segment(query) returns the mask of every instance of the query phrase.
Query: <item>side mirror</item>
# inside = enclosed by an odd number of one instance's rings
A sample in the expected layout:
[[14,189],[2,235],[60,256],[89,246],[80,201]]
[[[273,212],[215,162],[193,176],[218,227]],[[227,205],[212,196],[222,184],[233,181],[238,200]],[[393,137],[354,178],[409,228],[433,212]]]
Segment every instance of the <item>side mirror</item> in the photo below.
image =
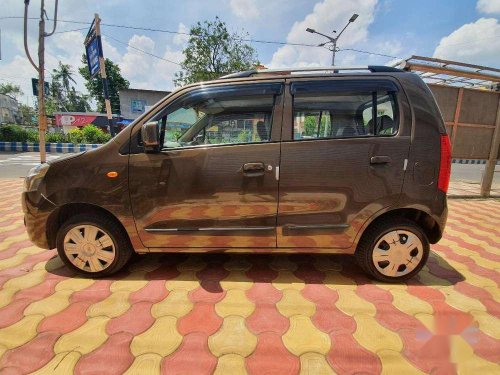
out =
[[149,122],[142,125],[141,132],[142,141],[144,148],[145,152],[158,152],[160,147],[159,135],[158,126],[157,122]]

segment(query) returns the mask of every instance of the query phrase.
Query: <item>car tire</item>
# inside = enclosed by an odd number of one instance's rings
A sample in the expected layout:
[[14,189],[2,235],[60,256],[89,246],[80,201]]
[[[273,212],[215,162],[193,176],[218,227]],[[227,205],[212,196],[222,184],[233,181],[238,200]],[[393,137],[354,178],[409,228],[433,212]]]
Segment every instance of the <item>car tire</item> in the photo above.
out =
[[122,269],[127,263],[134,252],[127,235],[119,224],[113,219],[94,214],[80,214],[72,217],[63,223],[57,234],[56,242],[58,253],[66,266],[80,274],[91,277],[97,278],[111,275]]
[[412,221],[404,218],[393,219],[379,222],[368,228],[362,237],[358,245],[355,255],[360,266],[365,272],[373,278],[384,282],[393,283],[403,282],[411,278],[420,271],[427,261],[430,251],[430,247],[428,239],[422,228]]

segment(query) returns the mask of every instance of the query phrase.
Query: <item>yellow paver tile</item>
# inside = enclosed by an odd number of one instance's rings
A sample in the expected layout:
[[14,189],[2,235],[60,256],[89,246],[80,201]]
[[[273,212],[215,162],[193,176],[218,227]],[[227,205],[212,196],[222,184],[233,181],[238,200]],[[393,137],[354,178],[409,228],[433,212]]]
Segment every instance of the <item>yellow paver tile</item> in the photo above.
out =
[[300,356],[300,375],[330,375],[335,373],[328,363],[324,355],[321,355],[317,353],[306,353]]
[[245,358],[239,355],[235,354],[228,354],[221,356],[218,360],[217,366],[214,375],[240,374],[243,375],[247,374],[245,366]]
[[360,298],[353,290],[341,289],[338,292],[339,298],[334,305],[347,315],[352,316],[355,314],[363,313],[372,316],[374,316],[376,312],[375,306],[367,301]]
[[34,302],[25,308],[24,315],[28,315],[39,314],[46,316],[45,317],[53,315],[61,311],[66,308],[69,304],[69,298],[73,291],[69,290],[62,290],[51,295],[41,300]]
[[105,316],[111,318],[119,316],[126,312],[130,308],[130,304],[128,300],[129,292],[127,291],[121,291],[113,293],[103,300],[90,306],[86,313],[88,317],[92,317]]
[[178,348],[182,341],[182,337],[176,329],[177,318],[170,316],[163,316],[158,318],[150,328],[139,335],[134,337],[130,346],[132,353],[136,356],[148,353],[156,353],[164,357],[174,352]]
[[136,357],[134,361],[127,371],[123,374],[128,375],[132,375],[155,374],[159,374],[161,367],[162,356],[152,353],[147,353]]
[[283,297],[276,305],[277,308],[282,315],[289,317],[300,314],[306,316],[312,316],[316,311],[316,307],[314,303],[303,297],[299,290],[291,289],[284,289],[283,292]]
[[290,326],[287,332],[282,337],[283,342],[290,352],[298,356],[308,352],[316,352],[325,355],[330,350],[331,344],[329,336],[315,327],[309,317],[296,315],[291,317],[290,318]]
[[483,311],[479,311],[471,310],[470,313],[479,324],[479,329],[489,336],[497,340],[500,340],[500,320],[494,316]]
[[405,374],[424,375],[425,373],[420,370],[412,365],[407,359],[398,352],[392,350],[388,350],[384,349],[377,352],[382,364],[382,374],[392,375],[395,374]]
[[254,351],[257,343],[257,337],[248,330],[245,324],[245,319],[239,316],[227,316],[224,320],[221,328],[214,335],[210,336],[208,342],[210,350],[213,354],[219,357],[225,354],[237,354],[241,356],[246,357]]
[[56,286],[55,290],[57,291],[66,290],[79,291],[91,286],[91,285],[95,283],[95,280],[91,279],[77,278],[69,278],[59,282]]
[[82,354],[87,354],[99,347],[107,340],[108,336],[105,330],[106,325],[110,319],[106,317],[93,317],[95,318],[90,318],[81,326],[75,330],[62,335],[54,345],[54,352],[59,353],[71,351],[76,351]]
[[153,305],[151,309],[151,313],[153,317],[158,318],[164,316],[171,316],[179,318],[189,313],[193,307],[193,303],[189,300],[188,296],[189,290],[183,289],[173,289],[165,299]]
[[216,312],[219,316],[224,317],[232,315],[236,315],[241,316],[246,318],[252,314],[255,309],[255,304],[247,298],[244,290],[233,289],[235,290],[228,290],[224,299],[217,303],[215,307]]
[[458,373],[463,374],[496,374],[499,370],[499,365],[488,361],[474,354],[472,347],[460,336],[454,335],[450,337],[451,349],[451,358],[452,362],[457,364]]
[[22,345],[34,338],[38,334],[36,329],[39,323],[45,317],[42,315],[30,315],[23,318],[17,322],[9,326],[0,329],[0,345],[9,349],[13,349]]
[[418,298],[412,295],[407,291],[405,286],[405,290],[389,290],[393,297],[393,301],[392,302],[395,307],[402,312],[409,315],[414,315],[418,313],[424,313],[432,315],[434,311],[432,307],[429,303]]
[[401,338],[398,334],[386,328],[377,322],[372,316],[365,314],[356,314],[354,316],[357,326],[356,330],[353,335],[356,340],[364,347],[370,351],[375,353],[381,350],[386,349],[392,350],[396,352],[401,352],[403,345]]

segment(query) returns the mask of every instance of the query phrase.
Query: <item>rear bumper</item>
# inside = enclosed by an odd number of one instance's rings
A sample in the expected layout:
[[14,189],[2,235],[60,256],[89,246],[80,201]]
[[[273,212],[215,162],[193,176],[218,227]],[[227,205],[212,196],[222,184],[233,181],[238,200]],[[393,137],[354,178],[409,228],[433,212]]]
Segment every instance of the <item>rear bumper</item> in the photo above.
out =
[[47,237],[47,223],[49,215],[56,209],[56,206],[41,194],[35,191],[36,192],[23,192],[21,200],[24,214],[24,222],[30,240],[37,246],[41,248],[48,249],[52,248],[50,247]]

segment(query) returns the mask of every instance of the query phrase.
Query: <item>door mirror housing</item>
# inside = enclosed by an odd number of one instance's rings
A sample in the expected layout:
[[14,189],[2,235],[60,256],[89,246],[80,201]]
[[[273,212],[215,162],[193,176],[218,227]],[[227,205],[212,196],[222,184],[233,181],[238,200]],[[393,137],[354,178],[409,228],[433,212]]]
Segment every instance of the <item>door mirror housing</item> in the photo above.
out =
[[158,126],[157,122],[149,122],[142,125],[141,132],[142,141],[145,152],[153,153],[154,152],[158,152],[160,147],[159,132]]

